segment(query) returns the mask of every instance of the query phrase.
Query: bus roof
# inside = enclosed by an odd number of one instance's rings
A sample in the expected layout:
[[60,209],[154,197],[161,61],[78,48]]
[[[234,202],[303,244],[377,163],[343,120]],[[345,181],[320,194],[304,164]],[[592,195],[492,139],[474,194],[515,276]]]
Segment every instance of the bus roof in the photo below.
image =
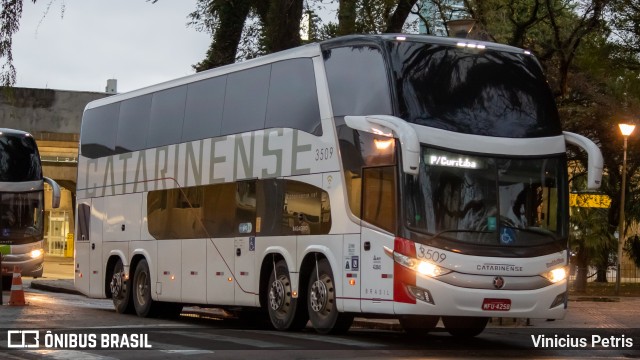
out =
[[32,136],[30,133],[25,131],[7,128],[0,128],[0,135],[4,135],[21,136]]
[[341,46],[371,44],[381,45],[385,42],[394,41],[405,41],[419,42],[449,46],[458,46],[462,43],[467,44],[484,45],[486,49],[518,53],[522,53],[526,50],[507,45],[484,41],[470,39],[442,37],[426,35],[396,34],[374,34],[370,35],[350,35],[338,37],[285,50],[237,63],[230,64],[154,85],[92,101],[86,106],[85,110],[109,104],[179,86],[238,71],[293,58],[320,56],[322,50]]

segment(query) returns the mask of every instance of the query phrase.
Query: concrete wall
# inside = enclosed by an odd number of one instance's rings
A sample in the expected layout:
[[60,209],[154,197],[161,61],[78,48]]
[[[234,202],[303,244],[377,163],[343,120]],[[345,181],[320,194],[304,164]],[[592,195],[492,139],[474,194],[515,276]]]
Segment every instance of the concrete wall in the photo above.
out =
[[15,88],[8,89],[0,89],[0,127],[13,128],[31,132],[38,139],[37,133],[79,134],[82,115],[85,106],[91,101],[109,96],[103,93],[55,90],[47,89]]

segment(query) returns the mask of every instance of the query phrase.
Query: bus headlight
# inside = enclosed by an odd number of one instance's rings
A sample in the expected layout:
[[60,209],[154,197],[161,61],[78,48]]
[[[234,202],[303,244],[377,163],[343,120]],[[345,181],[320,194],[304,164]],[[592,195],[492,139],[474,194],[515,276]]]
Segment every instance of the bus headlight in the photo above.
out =
[[566,267],[560,267],[562,268],[557,268],[545,273],[541,274],[544,277],[552,283],[556,283],[565,280],[567,277],[567,271]]
[[418,259],[408,256],[402,254],[392,250],[385,248],[385,252],[389,253],[392,252],[394,261],[399,264],[423,275],[431,277],[435,277],[449,273],[451,271],[447,269],[426,261],[422,261]]
[[35,258],[33,259],[40,257],[43,253],[42,249],[33,249],[30,254],[31,258]]

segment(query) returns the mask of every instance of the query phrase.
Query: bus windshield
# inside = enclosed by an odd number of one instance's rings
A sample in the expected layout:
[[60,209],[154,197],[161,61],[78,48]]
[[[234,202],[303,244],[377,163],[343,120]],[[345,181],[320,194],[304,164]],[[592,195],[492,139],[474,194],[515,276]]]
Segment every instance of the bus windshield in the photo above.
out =
[[558,136],[562,134],[554,99],[537,60],[525,52],[513,52],[461,47],[455,47],[411,41],[401,42],[388,42],[391,69],[397,100],[398,117],[412,123],[456,132],[479,135],[516,138]]
[[0,136],[0,182],[41,181],[43,177],[36,142],[31,136],[26,136],[23,134],[4,134],[4,136]]
[[43,209],[44,203],[43,192],[41,191],[23,192],[5,192],[0,194],[0,244],[16,245],[38,241],[42,238],[43,226]]
[[422,156],[418,177],[406,176],[405,180],[404,203],[407,226],[412,230],[436,237],[480,245],[525,247],[542,245],[558,241],[565,237],[561,217],[566,206],[565,197],[559,191],[565,178],[565,171],[562,167],[564,156],[540,158],[503,158],[460,154],[422,146]]

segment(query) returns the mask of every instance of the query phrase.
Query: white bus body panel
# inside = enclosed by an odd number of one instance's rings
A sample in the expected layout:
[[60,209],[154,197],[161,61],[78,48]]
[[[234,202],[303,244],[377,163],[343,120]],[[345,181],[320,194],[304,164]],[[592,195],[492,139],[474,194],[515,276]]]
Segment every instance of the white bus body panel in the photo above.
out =
[[234,239],[234,253],[235,259],[234,263],[235,283],[235,304],[242,306],[256,306],[258,303],[258,297],[256,296],[258,289],[255,285],[256,274],[255,259],[255,237],[237,237]]
[[[74,285],[77,290],[88,296],[90,293],[90,265],[91,247],[89,239],[82,239],[79,233],[79,227],[76,225],[76,231],[74,235],[74,257],[75,261],[74,278]],[[91,199],[82,200],[78,199],[77,202],[77,210],[81,204],[87,205],[90,210],[91,208]],[[76,210],[75,220],[75,224],[79,224],[79,211]],[[92,217],[90,213],[88,217]]]
[[[182,242],[185,240],[159,240],[157,250],[158,254],[157,259],[157,281],[155,287],[155,292],[159,301],[180,301],[181,297],[181,282],[182,268],[181,264],[182,254]],[[151,288],[154,288],[153,283]]]
[[[362,268],[362,297],[361,308],[363,312],[389,314],[393,314],[394,284],[394,261],[384,251],[384,246],[393,249],[394,245],[394,237],[390,235],[366,227],[362,227],[361,240],[362,258],[361,262]],[[366,247],[370,250],[367,251],[365,247],[366,242],[370,244]]]
[[233,272],[235,259],[233,255],[234,249],[234,243],[228,239],[207,239],[206,243],[207,265],[207,291],[206,304],[229,305],[233,305],[235,300],[235,280]]
[[88,296],[93,297],[104,297],[104,286],[103,279],[104,275],[103,250],[103,224],[106,218],[105,198],[95,198],[91,200],[90,238],[89,275],[90,283]]
[[187,303],[192,303],[205,304],[207,300],[207,239],[190,239],[186,240],[181,240],[182,251],[181,264],[182,264],[181,275],[182,282],[181,295],[181,301]]
[[[345,312],[361,312],[361,290],[364,272],[362,272],[360,234],[349,234],[344,236],[343,245],[343,253],[342,263],[344,271],[344,275],[342,279],[343,306]],[[338,279],[335,280],[338,284]]]

